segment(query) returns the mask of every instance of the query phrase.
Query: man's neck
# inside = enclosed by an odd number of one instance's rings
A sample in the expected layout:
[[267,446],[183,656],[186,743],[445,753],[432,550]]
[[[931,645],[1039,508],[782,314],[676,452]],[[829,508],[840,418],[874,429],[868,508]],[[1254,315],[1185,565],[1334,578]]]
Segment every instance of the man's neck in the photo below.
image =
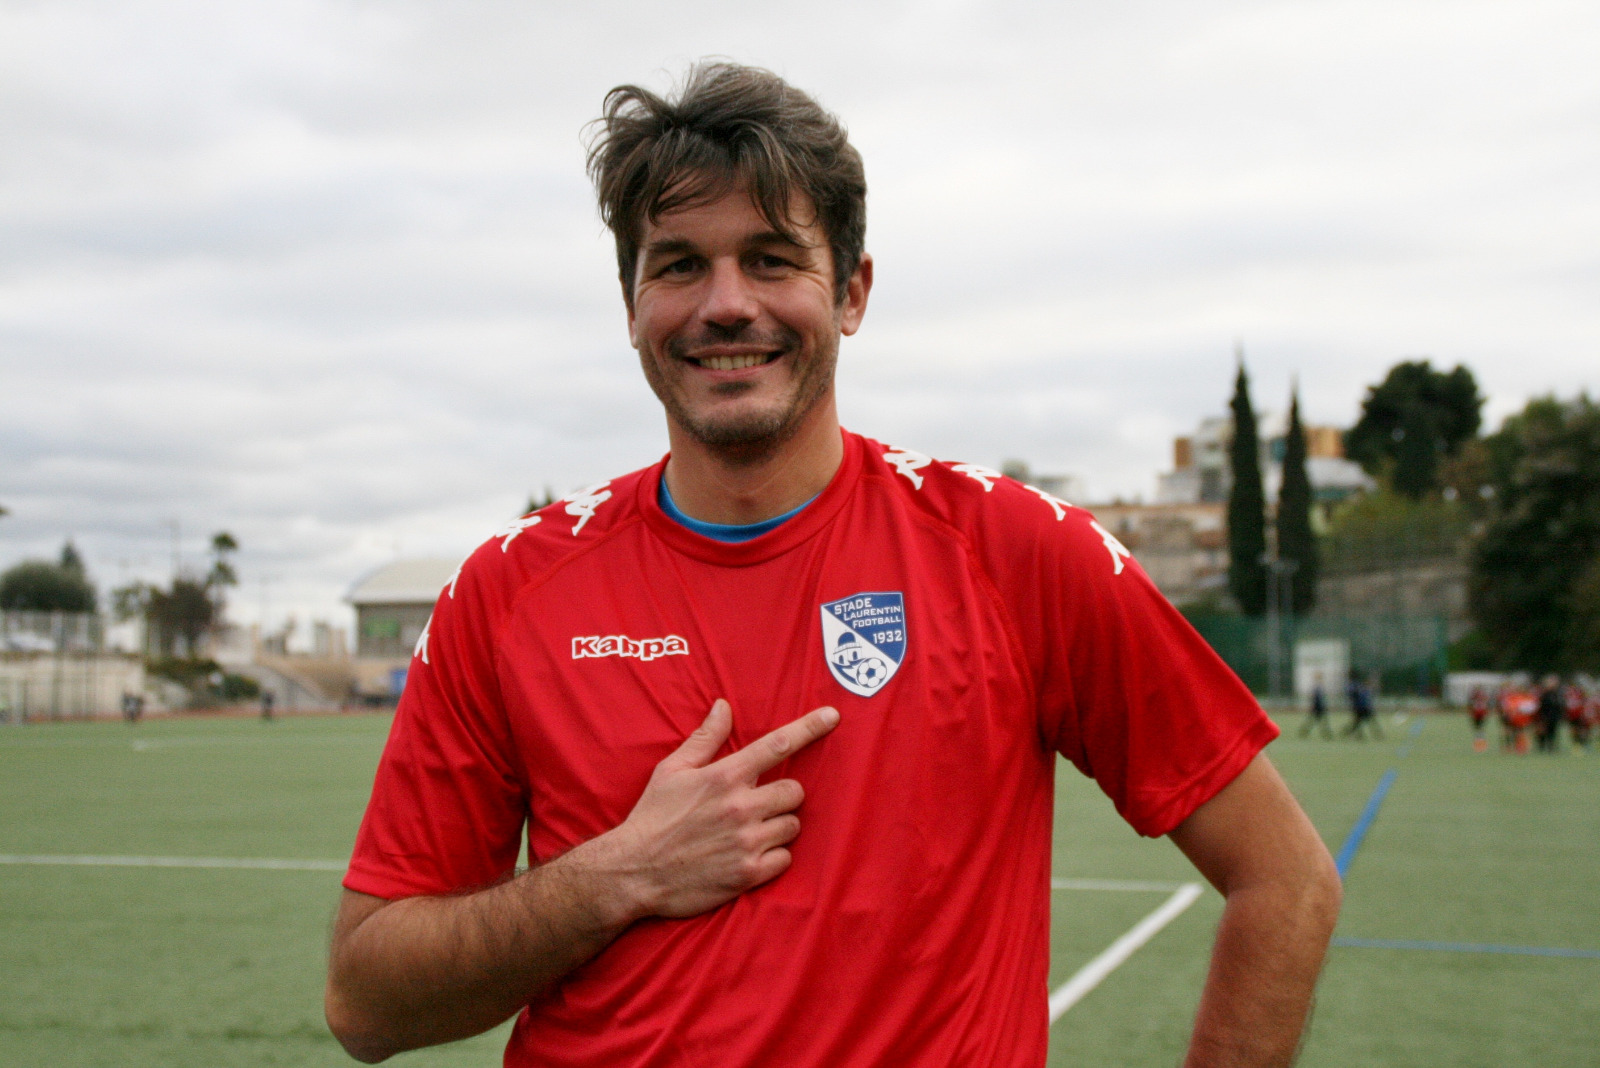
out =
[[833,477],[843,459],[843,441],[832,396],[819,403],[793,437],[759,459],[731,457],[690,437],[669,420],[669,436],[672,452],[664,475],[676,506],[688,516],[708,523],[749,524],[769,519],[795,509],[820,493]]

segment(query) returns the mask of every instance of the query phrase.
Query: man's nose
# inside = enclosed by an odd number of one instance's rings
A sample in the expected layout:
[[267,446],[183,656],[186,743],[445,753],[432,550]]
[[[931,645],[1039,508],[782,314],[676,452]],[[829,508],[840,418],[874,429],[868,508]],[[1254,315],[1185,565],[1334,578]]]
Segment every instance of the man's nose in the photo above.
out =
[[759,309],[751,284],[740,264],[731,260],[717,260],[712,263],[700,312],[702,320],[708,323],[725,327],[753,321],[759,316]]

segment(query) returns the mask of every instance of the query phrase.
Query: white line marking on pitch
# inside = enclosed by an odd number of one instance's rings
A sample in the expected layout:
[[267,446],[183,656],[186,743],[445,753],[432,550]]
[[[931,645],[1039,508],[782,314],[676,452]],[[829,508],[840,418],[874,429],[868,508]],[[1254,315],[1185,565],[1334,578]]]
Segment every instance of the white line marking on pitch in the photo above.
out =
[[1058,890],[1114,891],[1143,892],[1158,892],[1171,893],[1188,884],[1173,882],[1167,882],[1066,878],[1051,878],[1051,888]]
[[344,872],[348,865],[342,861],[307,859],[96,855],[36,855],[0,854],[0,865],[141,867],[173,868],[278,870]]
[[[1166,901],[1084,966],[1064,984],[1049,995],[1049,1021],[1051,1025],[1097,986],[1100,982],[1201,896],[1203,887],[1197,883],[1179,884]],[[1052,887],[1067,889],[1079,887],[1057,886],[1061,883],[1075,882],[1080,883],[1097,882],[1096,890],[1112,888],[1101,881],[1081,880],[1052,880]],[[1139,884],[1117,883],[1116,888],[1130,888],[1135,885],[1150,889],[1168,889],[1172,884]]]

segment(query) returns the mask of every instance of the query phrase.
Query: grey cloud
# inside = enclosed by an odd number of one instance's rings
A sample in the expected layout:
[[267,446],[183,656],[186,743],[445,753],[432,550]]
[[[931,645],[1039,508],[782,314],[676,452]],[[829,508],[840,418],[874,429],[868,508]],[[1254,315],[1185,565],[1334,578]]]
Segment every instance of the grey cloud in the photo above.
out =
[[259,613],[262,576],[273,612],[334,613],[351,579],[397,552],[464,553],[535,490],[571,488],[647,464],[666,446],[660,415],[627,348],[611,253],[584,184],[582,130],[608,87],[629,80],[660,87],[692,57],[715,52],[775,67],[843,114],[867,159],[879,280],[866,326],[842,355],[841,408],[852,428],[943,456],[996,464],[1011,455],[1087,477],[1097,495],[1146,493],[1175,433],[1224,408],[1235,339],[1245,340],[1261,407],[1280,408],[1295,374],[1313,420],[1351,420],[1365,385],[1406,354],[1471,364],[1503,413],[1532,392],[1594,387],[1595,281],[1599,13],[1580,5],[1301,5],[1265,0],[1219,4],[824,3],[783,10],[745,4],[341,3],[123,5],[0,5],[0,12],[0,469],[0,566],[78,536],[102,577],[165,568],[168,518],[180,519],[191,559],[210,530],[227,526],[246,544],[237,612]]

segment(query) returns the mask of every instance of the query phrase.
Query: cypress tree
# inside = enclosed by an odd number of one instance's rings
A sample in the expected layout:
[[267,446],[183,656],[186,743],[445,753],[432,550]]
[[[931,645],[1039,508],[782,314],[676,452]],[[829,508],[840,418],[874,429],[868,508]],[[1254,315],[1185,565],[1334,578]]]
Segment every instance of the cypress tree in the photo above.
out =
[[1290,577],[1292,585],[1292,611],[1297,617],[1309,613],[1314,606],[1319,568],[1318,548],[1311,524],[1312,491],[1306,467],[1307,451],[1306,438],[1299,414],[1297,391],[1292,394],[1276,519],[1277,541],[1279,560],[1293,561],[1298,565]]
[[1255,414],[1249,398],[1249,382],[1241,354],[1231,407],[1233,412],[1233,435],[1230,447],[1231,489],[1228,503],[1229,587],[1241,610],[1247,615],[1259,616],[1265,613],[1267,592],[1265,572],[1261,560],[1266,551],[1264,494],[1260,464],[1259,439]]

